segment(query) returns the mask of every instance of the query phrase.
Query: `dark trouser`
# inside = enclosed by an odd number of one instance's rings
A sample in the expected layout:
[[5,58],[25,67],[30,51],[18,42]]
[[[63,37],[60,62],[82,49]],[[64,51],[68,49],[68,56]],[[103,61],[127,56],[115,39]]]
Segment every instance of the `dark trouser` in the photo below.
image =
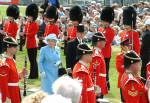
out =
[[30,48],[32,49],[27,49],[29,59],[30,63],[30,70],[29,79],[34,79],[38,78],[38,66],[36,58],[37,58],[37,48]]
[[0,55],[3,51],[3,42],[0,41]]
[[102,95],[98,96],[96,96],[96,103],[102,103],[97,100],[99,99],[103,99],[105,97]]
[[109,77],[109,68],[110,58],[105,58],[106,70],[106,77],[108,90],[110,90],[110,86]]
[[121,102],[125,103],[124,102],[124,101],[122,93],[122,89],[120,87],[120,90]]

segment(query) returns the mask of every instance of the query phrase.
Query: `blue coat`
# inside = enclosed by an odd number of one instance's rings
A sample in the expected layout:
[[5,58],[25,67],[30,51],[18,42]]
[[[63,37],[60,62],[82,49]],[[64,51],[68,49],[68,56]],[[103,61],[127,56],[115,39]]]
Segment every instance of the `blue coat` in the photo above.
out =
[[43,91],[49,93],[47,94],[52,94],[52,85],[54,82],[58,77],[58,68],[55,64],[59,61],[61,60],[60,57],[60,52],[59,48],[56,47],[55,49],[53,48],[48,47],[50,46],[44,46],[46,47],[42,47],[40,51],[39,65],[40,69],[40,73],[44,72],[46,73],[45,77],[41,77],[41,88]]

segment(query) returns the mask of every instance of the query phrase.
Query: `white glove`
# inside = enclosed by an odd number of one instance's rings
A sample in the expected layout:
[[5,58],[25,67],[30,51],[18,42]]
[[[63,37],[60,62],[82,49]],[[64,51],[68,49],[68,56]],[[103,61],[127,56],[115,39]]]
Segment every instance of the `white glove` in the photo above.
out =
[[46,73],[45,72],[41,72],[40,74],[41,78],[45,78],[46,77]]
[[72,69],[71,68],[67,68],[67,73],[72,73]]

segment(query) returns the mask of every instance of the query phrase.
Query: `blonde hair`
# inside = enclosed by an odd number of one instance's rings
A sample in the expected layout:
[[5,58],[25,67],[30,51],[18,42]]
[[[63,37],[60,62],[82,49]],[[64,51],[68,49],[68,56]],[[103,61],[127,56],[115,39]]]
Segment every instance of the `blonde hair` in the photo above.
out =
[[44,98],[49,94],[44,93],[46,92],[40,91],[35,93],[34,93],[28,96],[23,99],[22,103],[41,103],[41,102],[43,99]]

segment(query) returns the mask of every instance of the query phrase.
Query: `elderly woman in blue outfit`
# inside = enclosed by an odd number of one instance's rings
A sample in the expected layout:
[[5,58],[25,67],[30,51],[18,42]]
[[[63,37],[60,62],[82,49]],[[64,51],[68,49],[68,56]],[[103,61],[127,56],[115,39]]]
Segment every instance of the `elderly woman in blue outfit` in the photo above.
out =
[[58,67],[61,63],[60,55],[60,51],[58,47],[56,46],[57,40],[57,38],[55,34],[49,34],[45,39],[45,41],[47,45],[47,46],[41,48],[40,53],[39,63],[41,78],[41,89],[45,92],[49,94],[52,94],[52,85],[54,82],[58,77]]

